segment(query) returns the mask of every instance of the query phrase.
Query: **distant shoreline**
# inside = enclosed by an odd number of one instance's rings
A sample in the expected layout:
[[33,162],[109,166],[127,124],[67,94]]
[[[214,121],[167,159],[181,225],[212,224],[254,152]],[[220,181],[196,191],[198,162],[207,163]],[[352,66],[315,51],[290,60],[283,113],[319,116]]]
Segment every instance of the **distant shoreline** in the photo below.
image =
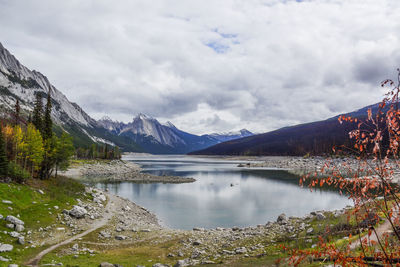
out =
[[159,176],[146,173],[143,173],[141,167],[137,164],[128,161],[122,160],[105,161],[105,160],[90,160],[86,161],[81,161],[70,168],[61,174],[81,181],[92,182],[123,182],[146,183],[191,183],[196,181],[194,178],[174,176]]

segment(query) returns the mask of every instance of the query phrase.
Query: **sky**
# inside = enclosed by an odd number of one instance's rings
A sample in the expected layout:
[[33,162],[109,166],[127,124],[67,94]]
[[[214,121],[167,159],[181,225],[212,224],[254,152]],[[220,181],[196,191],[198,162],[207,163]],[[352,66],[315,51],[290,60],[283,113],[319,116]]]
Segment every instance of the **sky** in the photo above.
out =
[[78,103],[88,114],[97,119],[105,115],[115,120],[129,122],[137,113],[144,113],[164,121],[170,120],[180,129],[197,134],[245,129],[260,133],[295,124],[324,119],[380,101],[385,91],[379,84],[386,78],[396,78],[396,70],[400,65],[400,1],[396,0],[211,0],[186,1],[130,0],[109,1],[105,0],[0,0],[0,42],[28,68],[38,70],[48,77],[50,81],[72,101]]

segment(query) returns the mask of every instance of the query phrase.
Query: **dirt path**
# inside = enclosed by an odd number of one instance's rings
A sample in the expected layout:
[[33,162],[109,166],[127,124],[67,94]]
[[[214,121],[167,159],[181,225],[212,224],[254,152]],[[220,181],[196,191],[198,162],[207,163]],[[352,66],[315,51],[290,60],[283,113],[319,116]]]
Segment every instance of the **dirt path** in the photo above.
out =
[[[378,242],[378,237],[382,237],[383,234],[391,229],[391,225],[389,221],[387,219],[384,223],[376,228],[376,235],[373,231],[370,237],[369,235],[369,239],[367,236],[361,238],[361,240],[367,239],[367,240],[371,241]],[[350,249],[353,250],[357,248],[361,245],[360,240],[360,239],[359,238],[350,245]]]
[[117,197],[113,195],[109,194],[108,195],[109,200],[105,208],[104,214],[102,218],[96,221],[91,224],[90,228],[83,232],[70,238],[52,246],[42,251],[32,259],[26,262],[25,265],[34,267],[38,267],[40,261],[45,255],[62,246],[70,243],[77,239],[78,239],[106,225],[108,222],[115,214],[116,209],[115,208],[119,201]]

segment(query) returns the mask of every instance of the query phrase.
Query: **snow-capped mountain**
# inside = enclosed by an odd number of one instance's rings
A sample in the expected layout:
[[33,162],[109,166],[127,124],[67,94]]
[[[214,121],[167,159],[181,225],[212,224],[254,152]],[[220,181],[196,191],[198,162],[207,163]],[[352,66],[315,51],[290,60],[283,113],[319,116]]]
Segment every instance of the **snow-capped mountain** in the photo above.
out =
[[53,105],[52,116],[56,127],[68,132],[73,136],[75,146],[87,146],[94,143],[102,143],[119,146],[125,151],[137,151],[153,153],[185,153],[206,148],[221,142],[244,136],[250,132],[243,130],[239,133],[215,134],[198,136],[180,130],[170,122],[162,124],[156,119],[139,113],[131,122],[126,124],[122,122],[112,121],[109,117],[105,117],[98,121],[94,120],[78,105],[69,101],[65,95],[51,84],[46,76],[37,71],[29,69],[23,65],[0,43],[0,115],[4,117],[11,115],[17,99],[20,101],[22,117],[26,118],[33,109],[37,94],[41,96],[44,103],[50,91]]
[[114,135],[112,135],[92,118],[78,105],[69,101],[66,96],[51,84],[46,76],[37,71],[29,69],[23,65],[0,43],[0,115],[6,117],[10,115],[18,98],[20,102],[22,116],[27,118],[27,114],[33,110],[34,103],[37,95],[41,96],[45,103],[48,92],[51,92],[52,104],[53,104],[52,115],[55,125],[70,133],[73,136],[75,145],[88,145],[92,143],[105,143],[113,145],[115,144],[127,150],[134,150],[139,148],[130,139],[128,143]]
[[41,94],[45,98],[50,90],[54,103],[54,107],[52,111],[53,119],[59,124],[64,124],[70,122],[74,122],[84,126],[90,127],[96,123],[96,121],[88,116],[77,104],[69,102],[65,95],[55,88],[43,74],[34,70],[32,71],[23,65],[0,43],[0,86],[2,93],[0,97],[0,102],[3,109],[13,109],[16,99],[21,100],[21,107],[26,110],[32,110],[33,104],[35,100],[36,94]]
[[186,153],[208,147],[224,141],[231,140],[251,135],[253,134],[244,129],[237,132],[233,132],[218,134],[204,135],[200,136],[188,133],[178,129],[174,124],[169,121],[162,124],[156,119],[147,115],[140,113],[129,123],[125,124],[117,121],[113,121],[109,118],[105,117],[98,121],[98,123],[116,135],[130,138],[143,148],[146,152],[155,153]]
[[242,130],[229,132],[223,133],[215,133],[209,134],[209,136],[216,139],[220,142],[224,142],[237,139],[254,135],[254,134],[246,129],[240,129]]

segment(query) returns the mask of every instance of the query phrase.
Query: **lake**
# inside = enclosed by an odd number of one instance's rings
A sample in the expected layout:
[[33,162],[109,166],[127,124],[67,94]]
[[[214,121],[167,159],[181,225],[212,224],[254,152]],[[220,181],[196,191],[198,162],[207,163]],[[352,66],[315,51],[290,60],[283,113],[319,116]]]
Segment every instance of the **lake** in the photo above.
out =
[[298,184],[299,177],[282,170],[274,169],[251,169],[237,167],[238,162],[188,156],[163,155],[161,156],[128,156],[123,159],[140,164],[145,172],[158,175],[170,175],[196,178],[197,182],[182,184],[141,184],[128,182],[114,183],[99,183],[95,186],[102,189],[108,188],[111,193],[127,198],[157,215],[163,225],[177,229],[191,229],[195,227],[213,228],[218,227],[240,227],[253,226],[275,220],[279,214],[284,213],[288,216],[302,216],[312,211],[341,209],[352,202],[334,190],[321,190],[312,192],[307,188],[301,188]]

